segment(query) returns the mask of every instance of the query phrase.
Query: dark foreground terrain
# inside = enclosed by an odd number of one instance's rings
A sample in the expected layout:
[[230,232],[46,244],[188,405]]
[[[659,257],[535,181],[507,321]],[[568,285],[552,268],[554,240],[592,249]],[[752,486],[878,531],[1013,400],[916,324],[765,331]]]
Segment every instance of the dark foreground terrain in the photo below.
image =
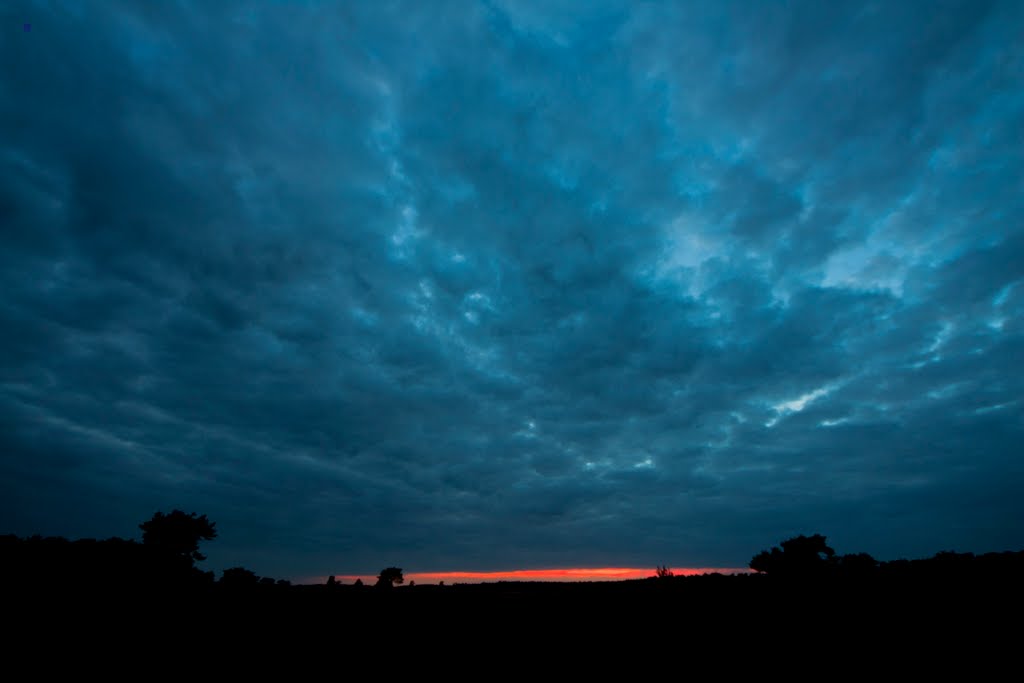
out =
[[670,576],[633,581],[572,583],[521,582],[415,586],[291,585],[242,571],[227,572],[220,580],[194,567],[193,558],[181,558],[132,540],[76,541],[0,536],[3,647],[8,658],[24,652],[65,652],[70,648],[132,657],[145,652],[149,662],[178,666],[194,657],[240,657],[247,667],[293,651],[308,656],[371,658],[379,667],[421,661],[463,663],[486,652],[490,666],[514,667],[537,658],[581,659],[599,670],[605,658],[649,662],[687,661],[731,670],[734,666],[798,667],[804,679],[823,656],[847,666],[897,659],[907,666],[969,666],[975,674],[1019,660],[1024,644],[1024,552],[973,554],[941,553],[928,560],[877,562],[864,555],[838,558],[813,553],[811,562],[785,562],[784,548],[758,555],[767,571],[743,575]]

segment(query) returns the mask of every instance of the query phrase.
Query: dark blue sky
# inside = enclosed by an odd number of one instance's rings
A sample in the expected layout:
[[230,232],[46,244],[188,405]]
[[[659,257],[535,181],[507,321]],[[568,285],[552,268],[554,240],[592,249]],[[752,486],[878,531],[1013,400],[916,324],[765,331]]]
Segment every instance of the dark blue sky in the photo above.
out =
[[416,571],[593,566],[743,566],[756,551],[797,533],[823,532],[840,552],[867,551],[881,558],[1024,548],[1024,4],[967,0],[960,2],[482,2],[105,2],[5,3],[0,12],[0,532],[129,537],[156,509],[194,509],[217,521],[220,537],[207,548],[213,568],[239,564],[276,577],[369,572],[392,563]]

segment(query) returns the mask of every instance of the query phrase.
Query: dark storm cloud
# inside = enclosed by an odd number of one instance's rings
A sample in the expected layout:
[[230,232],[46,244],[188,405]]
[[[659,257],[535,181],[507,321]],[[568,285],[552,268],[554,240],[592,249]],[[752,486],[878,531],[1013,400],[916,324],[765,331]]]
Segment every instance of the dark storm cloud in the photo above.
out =
[[1024,59],[1017,31],[1024,18],[1016,3],[800,3],[766,7],[742,4],[499,3],[418,5],[27,3],[3,9],[7,37],[0,46],[0,225],[0,328],[0,515],[6,531],[127,536],[157,508],[182,507],[207,513],[221,529],[210,562],[292,577],[371,571],[390,563],[421,570],[612,564],[743,566],[754,551],[794,533],[824,531],[842,551],[866,550],[885,557],[1021,547],[1022,409],[1024,274]]

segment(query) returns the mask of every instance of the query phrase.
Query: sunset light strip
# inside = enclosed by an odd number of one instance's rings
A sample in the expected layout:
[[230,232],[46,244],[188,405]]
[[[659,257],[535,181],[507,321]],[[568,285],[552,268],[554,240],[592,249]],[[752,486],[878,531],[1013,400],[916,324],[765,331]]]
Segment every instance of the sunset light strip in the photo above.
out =
[[[472,571],[428,572],[406,572],[404,576],[406,583],[413,581],[426,584],[444,582],[448,584],[457,583],[474,583],[504,581],[611,581],[648,578],[656,575],[653,568],[606,568],[525,569],[521,570],[476,572]],[[732,574],[749,572],[744,568],[674,568],[670,570],[677,576],[691,576],[711,573]],[[347,583],[353,583],[358,577],[366,584],[371,584],[376,581],[376,576],[356,575],[337,575],[337,580]]]

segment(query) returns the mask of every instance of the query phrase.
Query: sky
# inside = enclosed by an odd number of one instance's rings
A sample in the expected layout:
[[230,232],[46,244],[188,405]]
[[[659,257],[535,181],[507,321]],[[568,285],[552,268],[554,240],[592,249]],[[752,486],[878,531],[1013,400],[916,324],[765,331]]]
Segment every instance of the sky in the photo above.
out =
[[240,565],[269,576],[371,575],[386,565],[424,574],[608,567],[745,567],[754,553],[800,533],[823,533],[838,552],[868,552],[882,559],[1024,548],[1024,4],[1017,2],[510,2],[25,2],[0,7],[0,533],[139,538],[138,524],[158,510],[195,510],[217,523],[218,539],[204,545],[210,569]]

